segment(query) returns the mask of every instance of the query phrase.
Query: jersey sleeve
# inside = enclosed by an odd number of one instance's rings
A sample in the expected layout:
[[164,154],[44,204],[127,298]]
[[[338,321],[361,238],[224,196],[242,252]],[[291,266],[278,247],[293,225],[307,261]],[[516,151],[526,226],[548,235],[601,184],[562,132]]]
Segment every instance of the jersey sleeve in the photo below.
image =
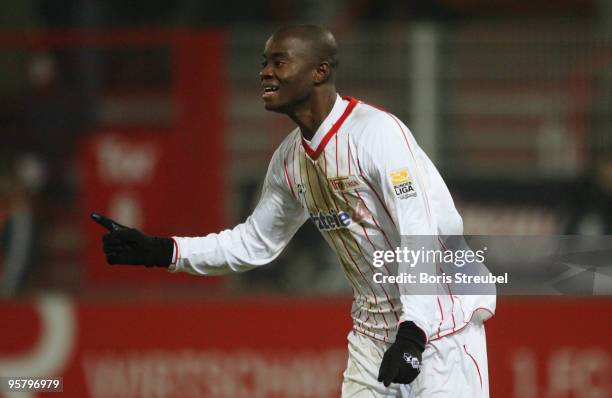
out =
[[[363,153],[362,171],[379,192],[387,212],[400,237],[401,249],[416,250],[430,250],[436,248],[438,231],[436,217],[432,212],[428,197],[431,189],[426,171],[417,154],[420,150],[410,132],[401,122],[392,115],[381,112],[366,124],[365,141],[361,146]],[[399,284],[402,307],[402,314],[399,321],[412,321],[422,329],[427,336],[431,336],[435,327],[438,308],[435,293],[430,286],[415,284]],[[398,261],[398,274],[407,273],[417,275],[421,272],[433,273],[436,265],[420,262],[412,267],[407,263]]]
[[268,169],[259,201],[252,214],[242,223],[230,229],[200,237],[174,237],[176,244],[175,252],[176,262],[168,268],[172,272],[185,272],[198,275],[218,275],[249,270],[269,263],[279,255],[299,228],[307,218],[307,214],[298,202],[292,197],[284,177],[279,147],[273,156]]

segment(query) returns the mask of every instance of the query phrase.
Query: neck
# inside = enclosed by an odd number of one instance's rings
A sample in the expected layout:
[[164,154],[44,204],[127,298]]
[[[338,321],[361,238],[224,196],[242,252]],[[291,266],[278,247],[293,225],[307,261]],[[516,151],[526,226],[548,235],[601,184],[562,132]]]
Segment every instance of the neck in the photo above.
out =
[[303,137],[307,140],[310,140],[321,124],[330,113],[335,103],[337,94],[334,88],[321,95],[313,95],[311,99],[302,107],[293,111],[288,115],[299,127]]

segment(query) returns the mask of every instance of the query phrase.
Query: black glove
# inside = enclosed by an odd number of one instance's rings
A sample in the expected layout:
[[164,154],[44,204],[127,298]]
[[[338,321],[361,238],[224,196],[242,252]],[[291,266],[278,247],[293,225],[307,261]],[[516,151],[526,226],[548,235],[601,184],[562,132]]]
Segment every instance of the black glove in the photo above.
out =
[[166,267],[170,265],[173,256],[174,244],[173,240],[169,238],[153,237],[148,236],[136,229],[124,226],[104,216],[97,213],[92,213],[91,218],[96,222],[106,228],[109,232],[103,236],[103,249],[108,264],[112,265],[117,264],[138,265]]
[[412,322],[402,322],[399,326],[395,342],[388,348],[383,357],[378,376],[378,381],[383,383],[387,388],[392,383],[407,384],[411,383],[419,374],[422,357],[426,340],[423,331]]

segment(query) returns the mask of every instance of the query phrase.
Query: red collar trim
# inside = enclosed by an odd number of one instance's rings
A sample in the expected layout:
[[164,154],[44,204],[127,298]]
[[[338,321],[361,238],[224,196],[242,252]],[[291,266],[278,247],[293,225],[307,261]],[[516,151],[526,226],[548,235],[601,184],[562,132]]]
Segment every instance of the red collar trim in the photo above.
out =
[[313,150],[304,139],[302,136],[302,144],[306,153],[311,159],[316,160],[334,134],[336,134],[338,130],[357,104],[358,100],[354,98],[346,96],[343,96],[342,98],[349,101],[349,103],[343,113],[340,117],[333,125],[323,138],[316,149]]

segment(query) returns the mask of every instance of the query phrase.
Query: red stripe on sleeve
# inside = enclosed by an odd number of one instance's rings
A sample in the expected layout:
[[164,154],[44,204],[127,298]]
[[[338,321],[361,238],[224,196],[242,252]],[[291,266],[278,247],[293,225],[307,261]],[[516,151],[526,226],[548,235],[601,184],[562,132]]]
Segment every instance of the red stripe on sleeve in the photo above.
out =
[[179,247],[176,240],[173,238],[171,239],[173,240],[174,252],[173,260],[172,264],[177,264],[180,257],[179,254]]
[[480,384],[482,390],[482,378],[480,369],[478,364],[474,357],[468,352],[465,345],[463,345],[464,350],[466,354],[470,357],[474,364],[478,373]]

